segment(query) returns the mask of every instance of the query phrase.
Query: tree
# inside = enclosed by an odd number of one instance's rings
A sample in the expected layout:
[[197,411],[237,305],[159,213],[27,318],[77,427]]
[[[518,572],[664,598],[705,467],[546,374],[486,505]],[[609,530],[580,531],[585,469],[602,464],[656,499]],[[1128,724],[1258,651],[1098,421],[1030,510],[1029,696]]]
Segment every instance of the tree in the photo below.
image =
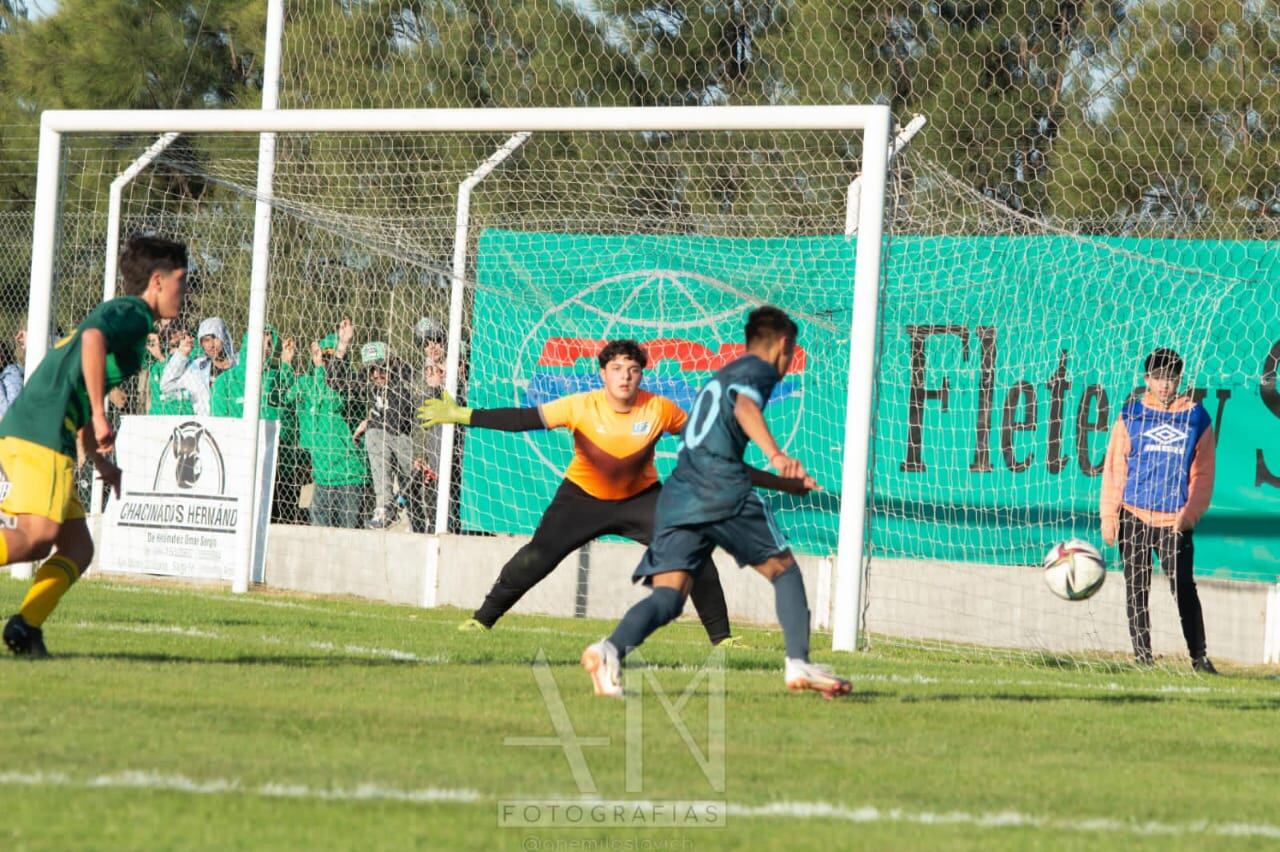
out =
[[1272,6],[1196,0],[1144,6],[1116,32],[1099,59],[1115,69],[1115,85],[1104,91],[1082,89],[1074,96],[1081,119],[1068,128],[1055,154],[1053,186],[1055,214],[1070,220],[1094,218],[1099,210],[1108,221],[1096,224],[1099,229],[1134,233],[1275,238],[1280,231],[1280,208],[1275,205],[1280,174],[1280,90],[1275,71],[1280,65],[1280,13]]

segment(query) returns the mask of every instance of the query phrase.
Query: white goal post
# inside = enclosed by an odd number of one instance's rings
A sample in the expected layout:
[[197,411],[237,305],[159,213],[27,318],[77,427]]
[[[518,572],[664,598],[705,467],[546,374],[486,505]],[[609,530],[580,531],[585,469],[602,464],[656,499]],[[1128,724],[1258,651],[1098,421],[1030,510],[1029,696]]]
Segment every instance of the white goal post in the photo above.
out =
[[[264,110],[46,111],[41,117],[28,324],[28,372],[41,359],[49,344],[62,167],[62,137],[67,134],[210,133],[382,133],[405,132],[462,133],[518,133],[562,131],[638,132],[649,131],[851,131],[862,135],[858,201],[853,309],[847,390],[833,610],[833,648],[853,651],[858,631],[865,538],[870,441],[884,211],[892,119],[888,106],[833,105],[821,106],[628,107],[488,109],[300,110]],[[257,421],[263,354],[259,346],[249,346],[246,352],[245,421]],[[262,339],[266,314],[264,300],[251,300],[246,339]],[[457,391],[458,340],[450,335],[446,384],[451,393]],[[247,588],[250,558],[237,553],[236,589]],[[252,506],[253,486],[246,498]]]

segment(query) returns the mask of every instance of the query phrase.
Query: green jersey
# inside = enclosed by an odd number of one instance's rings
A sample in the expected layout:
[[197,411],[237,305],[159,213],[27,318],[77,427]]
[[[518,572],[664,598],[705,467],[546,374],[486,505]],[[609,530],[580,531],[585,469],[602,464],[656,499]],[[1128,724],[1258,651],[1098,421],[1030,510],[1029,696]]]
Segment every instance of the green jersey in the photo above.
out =
[[16,437],[54,450],[72,458],[76,457],[76,432],[91,421],[91,408],[81,366],[81,341],[85,330],[98,329],[106,339],[105,391],[117,386],[140,370],[144,360],[146,337],[153,330],[154,320],[148,304],[136,296],[126,296],[104,302],[94,309],[72,333],[57,342],[46,354],[0,422],[0,436]]
[[179,390],[172,394],[165,394],[161,388],[161,381],[167,363],[166,359],[157,361],[148,355],[148,377],[149,405],[147,413],[151,415],[194,415],[194,408],[187,390]]

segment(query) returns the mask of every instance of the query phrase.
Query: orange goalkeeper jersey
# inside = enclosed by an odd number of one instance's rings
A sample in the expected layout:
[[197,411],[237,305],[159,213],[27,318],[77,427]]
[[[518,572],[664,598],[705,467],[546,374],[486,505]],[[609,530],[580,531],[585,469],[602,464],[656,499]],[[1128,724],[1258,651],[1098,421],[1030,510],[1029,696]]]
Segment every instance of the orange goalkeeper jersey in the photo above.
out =
[[574,456],[565,474],[566,478],[596,498],[606,500],[620,500],[633,496],[654,484],[658,478],[653,462],[656,442],[662,435],[680,433],[688,417],[680,407],[665,397],[641,390],[631,410],[626,413],[615,412],[609,405],[603,389],[562,397],[538,407],[547,429],[566,428],[572,431],[575,448]]

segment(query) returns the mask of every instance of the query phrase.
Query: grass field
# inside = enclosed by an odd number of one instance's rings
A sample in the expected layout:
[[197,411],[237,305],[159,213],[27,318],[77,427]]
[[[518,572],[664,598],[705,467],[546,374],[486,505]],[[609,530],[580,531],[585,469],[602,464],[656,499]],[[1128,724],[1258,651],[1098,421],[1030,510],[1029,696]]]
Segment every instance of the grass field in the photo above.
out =
[[[454,632],[463,613],[256,593],[246,597],[152,585],[86,581],[71,593],[45,629],[53,661],[0,660],[5,707],[0,725],[0,834],[4,849],[776,849],[1275,848],[1280,838],[1280,683],[1266,672],[1235,672],[1213,680],[1159,671],[1106,673],[967,662],[903,650],[817,656],[855,679],[854,695],[840,702],[786,693],[780,684],[781,636],[776,632],[740,630],[755,648],[725,656],[722,705],[699,626],[681,622],[643,648],[653,678],[627,703],[596,699],[576,662],[583,646],[606,632],[607,624],[580,620],[512,617],[487,636]],[[499,827],[504,801],[580,799],[725,802],[714,826]],[[723,741],[723,785],[712,752],[710,780],[670,720],[663,699],[678,709],[699,755]],[[556,718],[587,741],[576,771],[556,737]],[[25,586],[5,579],[0,590],[11,612]],[[628,738],[628,703],[644,718]],[[503,744],[512,737],[549,739],[546,745]],[[723,727],[707,720],[723,705]]]

